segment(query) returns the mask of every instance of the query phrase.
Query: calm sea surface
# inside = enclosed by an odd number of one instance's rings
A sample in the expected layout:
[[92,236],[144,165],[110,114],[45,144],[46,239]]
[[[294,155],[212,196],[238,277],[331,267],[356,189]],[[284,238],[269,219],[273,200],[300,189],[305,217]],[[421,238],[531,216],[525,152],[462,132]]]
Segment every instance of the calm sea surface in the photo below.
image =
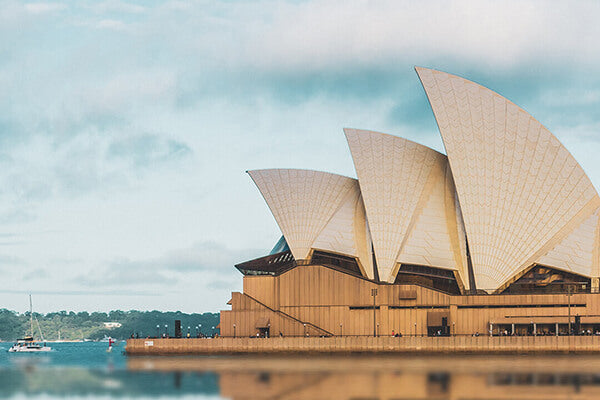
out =
[[107,343],[57,343],[49,344],[56,350],[48,354],[18,354],[6,353],[11,343],[0,343],[0,398],[17,399],[107,399],[186,398],[209,399],[413,399],[504,399],[600,399],[600,357],[594,356],[375,356],[213,357],[127,357],[122,354],[124,342],[107,354]]

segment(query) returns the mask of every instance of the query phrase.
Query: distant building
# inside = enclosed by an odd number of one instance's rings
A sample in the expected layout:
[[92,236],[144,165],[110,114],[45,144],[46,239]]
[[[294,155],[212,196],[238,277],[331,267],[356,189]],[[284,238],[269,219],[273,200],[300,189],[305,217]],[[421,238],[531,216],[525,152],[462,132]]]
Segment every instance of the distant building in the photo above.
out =
[[118,328],[122,326],[122,324],[118,322],[104,322],[103,324],[105,328],[110,329]]
[[600,274],[600,197],[582,168],[555,136],[524,110],[498,94],[471,81],[439,71],[416,68],[435,115],[447,155],[408,140],[381,133],[355,129],[344,129],[358,179],[312,170],[276,169],[249,171],[284,235],[269,256],[235,265],[244,275],[244,291],[233,294],[230,311],[222,311],[220,326],[222,336],[298,335],[485,334],[559,335],[569,332],[600,332],[600,298],[597,294]]

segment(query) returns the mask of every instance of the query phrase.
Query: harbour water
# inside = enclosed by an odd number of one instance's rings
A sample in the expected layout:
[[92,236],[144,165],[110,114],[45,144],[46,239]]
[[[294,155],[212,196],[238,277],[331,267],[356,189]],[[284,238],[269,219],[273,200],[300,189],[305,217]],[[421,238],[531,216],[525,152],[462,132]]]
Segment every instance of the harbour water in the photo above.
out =
[[11,354],[6,352],[11,343],[0,343],[0,398],[17,399],[120,399],[175,398],[220,399],[436,399],[594,399],[600,397],[600,358],[595,356],[575,355],[433,356],[400,355],[376,356],[324,356],[298,355],[294,356],[144,357],[125,357],[123,343],[106,353],[107,343],[83,343],[51,343],[55,351],[48,354]]
[[139,399],[160,397],[165,398],[175,397],[179,398],[192,395],[196,398],[205,399],[219,398],[218,382],[216,374],[210,372],[185,374],[171,372],[131,371],[127,369],[127,359],[123,353],[125,341],[114,347],[112,352],[106,353],[107,343],[82,342],[78,343],[49,343],[54,350],[47,354],[23,354],[7,353],[10,343],[0,343],[0,398],[17,399],[37,399],[80,398],[93,399],[122,398],[134,398]]

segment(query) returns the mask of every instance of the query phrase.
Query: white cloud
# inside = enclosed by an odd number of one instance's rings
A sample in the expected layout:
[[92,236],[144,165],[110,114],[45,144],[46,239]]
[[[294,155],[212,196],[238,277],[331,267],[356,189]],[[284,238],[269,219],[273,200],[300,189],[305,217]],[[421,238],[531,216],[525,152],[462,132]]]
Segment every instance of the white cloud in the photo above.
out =
[[109,1],[97,2],[92,4],[91,6],[94,11],[98,13],[125,13],[138,14],[142,13],[146,11],[146,7],[138,4],[134,4],[122,1],[114,0],[107,0]]
[[458,59],[473,65],[497,68],[509,68],[529,62],[537,62],[542,56],[547,61],[577,62],[587,65],[600,59],[594,38],[600,37],[600,25],[596,24],[593,17],[600,14],[600,3],[590,1],[576,2],[553,2],[551,7],[544,1],[456,1],[450,2],[428,1],[389,1],[372,2],[357,0],[346,1],[343,6],[332,0],[318,0],[303,2],[284,3],[267,1],[220,4],[195,8],[186,15],[163,14],[155,15],[151,23],[163,22],[160,27],[146,27],[149,33],[166,30],[173,33],[167,37],[175,39],[183,38],[199,56],[203,55],[229,67],[238,65],[272,69],[303,69],[315,70],[339,66],[379,65],[411,59],[415,62],[423,62]]
[[231,275],[235,270],[234,265],[265,254],[265,250],[229,248],[229,246],[216,242],[208,241],[206,242],[198,242],[187,248],[172,250],[161,256],[153,259],[139,260],[120,259],[113,262],[111,268],[113,270],[145,270],[163,274],[172,273],[182,273],[186,274],[196,272],[202,272],[211,271],[223,276]]
[[172,101],[175,95],[176,79],[172,71],[140,69],[137,69],[133,72],[111,74],[111,76],[86,87],[79,91],[78,95],[91,106],[95,109],[116,111],[128,106],[145,101],[151,102],[158,101]]
[[67,8],[66,4],[62,4],[57,2],[40,2],[36,3],[28,3],[24,6],[27,11],[33,14],[42,14],[55,12],[63,10]]
[[127,26],[123,21],[112,19],[104,19],[99,21],[98,21],[95,26],[100,29],[106,29],[113,30],[122,31],[126,30]]

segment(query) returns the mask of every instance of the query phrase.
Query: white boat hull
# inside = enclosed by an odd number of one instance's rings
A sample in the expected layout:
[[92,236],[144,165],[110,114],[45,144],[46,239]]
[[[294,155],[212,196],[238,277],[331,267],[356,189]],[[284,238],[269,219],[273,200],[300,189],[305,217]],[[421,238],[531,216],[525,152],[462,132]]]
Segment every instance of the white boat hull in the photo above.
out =
[[[33,322],[34,318],[32,302],[30,293],[29,297],[30,307],[30,335],[18,340],[12,347],[8,349],[8,352],[13,353],[43,353],[47,352],[52,351],[52,348],[47,346],[46,345],[37,317],[35,319],[38,325],[39,332],[41,337],[41,342],[34,342],[34,327]],[[39,343],[44,343],[43,345]],[[59,333],[60,336],[60,330]]]
[[15,353],[40,353],[52,351],[51,347],[43,346],[23,346],[15,345],[8,349],[8,352]]

